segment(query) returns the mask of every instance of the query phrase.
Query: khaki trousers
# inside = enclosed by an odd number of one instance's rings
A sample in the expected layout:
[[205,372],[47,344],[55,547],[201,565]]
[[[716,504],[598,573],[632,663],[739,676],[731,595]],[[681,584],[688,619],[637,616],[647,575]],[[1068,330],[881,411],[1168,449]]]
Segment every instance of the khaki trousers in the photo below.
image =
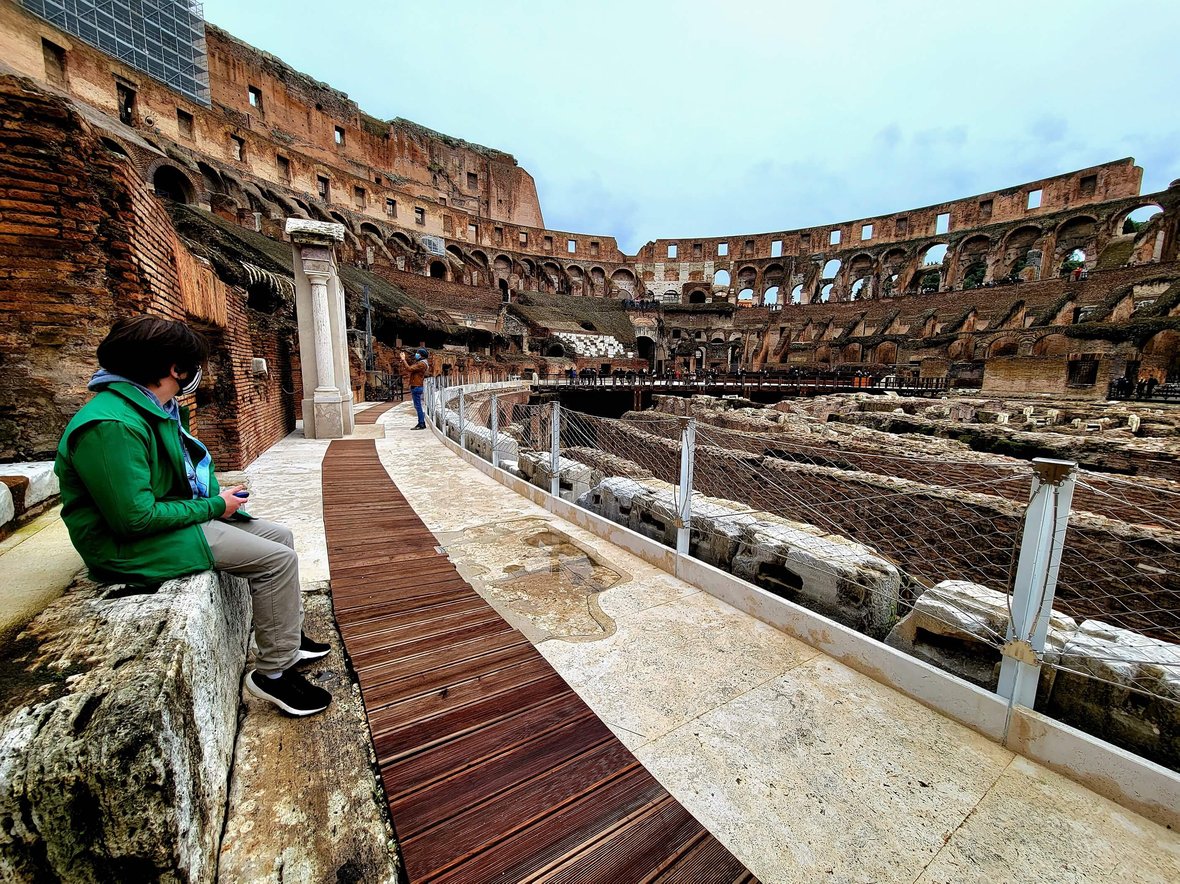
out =
[[259,519],[248,521],[211,521],[201,526],[213,554],[214,569],[247,578],[252,598],[253,618],[257,648],[256,669],[266,675],[286,670],[298,660],[303,617],[298,558],[293,548],[293,533],[283,525]]

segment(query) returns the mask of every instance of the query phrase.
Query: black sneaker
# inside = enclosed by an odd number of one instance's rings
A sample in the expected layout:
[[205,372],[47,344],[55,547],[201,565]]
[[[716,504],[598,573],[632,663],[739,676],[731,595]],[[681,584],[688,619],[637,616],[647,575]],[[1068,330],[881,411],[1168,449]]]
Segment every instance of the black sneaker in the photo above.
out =
[[419,424],[414,426],[410,429],[415,430],[425,430],[427,425],[423,424]]
[[331,649],[329,643],[318,642],[311,639],[301,632],[301,638],[298,662],[320,659],[328,654]]
[[254,670],[249,673],[245,680],[246,689],[255,696],[270,702],[289,714],[302,717],[324,711],[330,705],[331,697],[329,692],[310,683],[300,675],[292,670],[287,670],[278,678],[272,679]]

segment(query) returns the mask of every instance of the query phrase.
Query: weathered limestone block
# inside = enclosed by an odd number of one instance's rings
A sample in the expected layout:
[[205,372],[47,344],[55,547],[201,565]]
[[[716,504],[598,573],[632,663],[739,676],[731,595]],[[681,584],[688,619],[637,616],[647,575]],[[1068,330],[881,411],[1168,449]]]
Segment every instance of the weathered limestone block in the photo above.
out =
[[740,547],[732,562],[732,571],[735,575],[872,636],[883,638],[895,621],[902,577],[894,566],[865,547],[843,537],[827,534],[812,526],[782,519],[769,514],[758,514],[757,520],[744,527]]
[[59,481],[53,470],[53,462],[28,462],[24,463],[14,463],[0,464],[0,477],[23,477],[28,483],[24,493],[24,508],[28,509],[44,502],[60,493]]
[[7,651],[0,673],[0,880],[8,881],[213,881],[222,826],[250,619],[249,593],[244,580],[206,572],[162,584],[155,593],[126,594],[129,588],[78,584],[38,616]]
[[1085,620],[1062,649],[1060,667],[1046,711],[1068,723],[1095,734],[1172,769],[1180,771],[1180,646],[1094,620]]
[[[558,472],[561,498],[574,502],[590,490],[593,469],[589,466],[561,455],[559,459]],[[538,487],[549,490],[552,475],[551,456],[549,452],[534,451],[521,453],[517,464],[525,479]]]
[[[1007,594],[970,581],[946,580],[923,592],[915,601],[912,610],[894,625],[885,640],[887,644],[990,690],[996,690],[1001,659],[999,647],[1004,643],[1009,621]],[[1074,619],[1055,611],[1051,615],[1044,656],[1048,662],[1057,663],[1064,647],[1078,627]],[[1046,700],[1052,687],[1056,670],[1042,666],[1038,692],[1038,703]]]
[[15,519],[15,507],[11,492],[6,485],[0,482],[0,530],[11,526],[11,522]]
[[592,485],[597,485],[607,477],[618,476],[639,479],[653,478],[650,470],[631,461],[596,448],[580,447],[565,448],[565,455],[593,468],[595,477]]
[[[884,636],[896,616],[901,577],[895,567],[865,547],[806,524],[794,522],[729,501],[694,493],[692,500],[692,526],[689,549],[694,556],[808,608],[875,636]],[[669,546],[675,546],[678,514],[675,486],[657,479],[606,478],[577,500],[581,506]]]

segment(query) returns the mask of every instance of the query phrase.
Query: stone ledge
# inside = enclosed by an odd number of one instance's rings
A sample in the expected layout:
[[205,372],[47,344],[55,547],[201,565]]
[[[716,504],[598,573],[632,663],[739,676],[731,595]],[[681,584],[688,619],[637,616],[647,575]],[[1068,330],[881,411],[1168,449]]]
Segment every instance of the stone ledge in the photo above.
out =
[[163,583],[156,592],[78,582],[31,623],[5,653],[0,680],[0,880],[156,880],[213,881],[223,820],[250,621],[249,593],[245,581],[213,571]]

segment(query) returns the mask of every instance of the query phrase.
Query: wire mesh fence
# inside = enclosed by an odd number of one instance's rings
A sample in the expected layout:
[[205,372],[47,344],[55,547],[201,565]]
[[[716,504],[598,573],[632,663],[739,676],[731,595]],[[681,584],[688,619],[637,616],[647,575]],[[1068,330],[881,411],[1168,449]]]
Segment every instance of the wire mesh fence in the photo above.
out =
[[[1030,463],[1000,457],[934,458],[919,446],[913,454],[816,440],[805,433],[760,434],[693,421],[659,412],[610,419],[564,409],[555,401],[528,405],[526,393],[487,389],[467,392],[444,391],[445,426],[473,452],[588,509],[879,639],[883,639],[992,689],[1000,681],[1000,661],[1014,640],[1035,640],[1036,663],[1045,665],[1036,702],[1070,721],[1095,714],[1155,730],[1153,739],[1179,741],[1180,673],[1180,485],[1078,471],[1067,531],[1060,546],[1055,601],[1031,621],[1026,636],[1013,631],[1013,597],[1018,557],[1035,487]],[[1155,703],[1147,712],[1136,696]]]

